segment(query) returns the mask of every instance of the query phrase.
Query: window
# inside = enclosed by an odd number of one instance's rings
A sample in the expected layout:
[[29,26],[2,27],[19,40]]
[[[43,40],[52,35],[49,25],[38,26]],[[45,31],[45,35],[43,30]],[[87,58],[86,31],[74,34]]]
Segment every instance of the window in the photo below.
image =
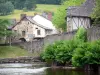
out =
[[41,35],[41,34],[40,30],[37,30],[37,35]]
[[26,33],[24,32],[26,31],[22,31],[22,36],[25,36]]
[[17,31],[18,30],[14,30],[15,34]]
[[38,29],[37,27],[36,29]]
[[30,24],[30,22],[27,23]]
[[28,26],[27,28],[27,33],[28,31]]

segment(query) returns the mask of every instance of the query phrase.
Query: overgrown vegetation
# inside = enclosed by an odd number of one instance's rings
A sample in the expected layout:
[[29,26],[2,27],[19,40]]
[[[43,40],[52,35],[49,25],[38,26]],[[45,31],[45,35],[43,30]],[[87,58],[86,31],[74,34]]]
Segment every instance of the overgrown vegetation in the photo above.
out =
[[10,25],[10,21],[5,19],[0,19],[0,37],[3,37],[12,35],[12,31],[9,31],[8,28]]
[[63,63],[62,64],[67,62],[70,63],[72,62],[72,56],[74,51],[78,46],[78,45],[82,44],[85,40],[86,38],[83,37],[86,35],[86,31],[82,28],[80,28],[77,33],[75,37],[73,38],[75,39],[69,40],[59,41],[47,46],[45,49],[44,54],[43,52],[43,57],[42,58],[47,61],[53,60],[52,61],[54,62],[55,61],[59,63]]
[[86,34],[86,30],[82,28],[80,28],[77,32],[74,38],[75,39],[69,40],[59,41],[47,46],[44,51],[43,55],[42,56],[43,59],[48,62],[49,61],[56,62],[62,64],[67,64],[65,63],[69,64],[73,64],[71,65],[78,67],[82,67],[88,64],[100,64],[100,40],[92,42],[87,42]]
[[65,0],[36,0],[36,3],[43,4],[60,4],[64,1],[67,1]]
[[2,0],[0,0],[0,15],[7,15],[11,13],[12,11],[13,13],[14,8],[13,4],[10,2],[6,1],[6,2]]
[[100,40],[93,42],[87,42],[80,45],[79,46],[79,47],[75,49],[72,59],[72,63],[75,67],[76,66],[80,67],[81,65],[81,67],[87,64],[100,64]]
[[30,54],[25,50],[18,47],[12,46],[0,46],[0,58],[14,58],[24,56],[29,56]]
[[96,4],[96,5],[94,9],[94,11],[92,15],[92,18],[94,21],[95,26],[96,24],[100,24],[100,0],[95,0]]

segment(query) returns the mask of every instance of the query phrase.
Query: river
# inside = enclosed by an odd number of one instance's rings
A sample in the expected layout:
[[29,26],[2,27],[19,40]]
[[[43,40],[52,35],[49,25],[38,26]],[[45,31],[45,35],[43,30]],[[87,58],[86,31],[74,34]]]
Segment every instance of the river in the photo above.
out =
[[33,64],[27,64],[18,63],[14,64],[0,64],[0,75],[100,75],[100,74],[96,72],[92,72],[88,71],[90,72],[80,71],[75,71],[60,69],[52,69],[48,67],[44,67],[44,65],[39,64],[35,63]]

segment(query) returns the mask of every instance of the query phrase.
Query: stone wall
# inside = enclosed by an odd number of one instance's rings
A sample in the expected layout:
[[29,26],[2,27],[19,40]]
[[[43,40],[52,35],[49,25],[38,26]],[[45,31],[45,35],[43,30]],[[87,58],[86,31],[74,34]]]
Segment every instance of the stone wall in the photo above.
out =
[[[49,35],[47,36],[43,39],[30,42],[23,42],[17,43],[17,45],[22,47],[23,48],[29,51],[30,52],[39,53],[43,50],[44,46],[55,42],[55,41],[64,40],[68,40],[73,38],[76,32],[77,31],[72,31],[74,32],[68,32],[60,34]],[[98,26],[94,26],[88,29],[87,30],[87,35],[88,41],[92,41],[100,39],[100,27]],[[16,45],[16,44],[15,43],[15,45]]]
[[100,26],[93,26],[87,30],[87,35],[88,41],[94,41],[100,39]]
[[55,42],[56,41],[65,40],[69,40],[73,38],[76,32],[77,31],[72,31],[74,32],[67,32],[60,34],[49,35],[44,38],[44,45],[50,44]]
[[76,32],[77,31],[72,31],[74,32],[68,32],[60,34],[49,35],[43,39],[37,40],[35,40],[31,42],[20,42],[14,43],[12,44],[16,46],[17,45],[29,51],[30,52],[39,54],[43,49],[45,46],[45,45],[53,43],[56,41],[63,40],[68,40],[73,38]]
[[21,42],[13,43],[13,45],[17,46],[21,46],[19,47],[23,48],[29,52],[34,53],[38,53],[36,54],[40,53],[43,48],[44,44],[44,43],[43,39],[39,40],[30,42]]

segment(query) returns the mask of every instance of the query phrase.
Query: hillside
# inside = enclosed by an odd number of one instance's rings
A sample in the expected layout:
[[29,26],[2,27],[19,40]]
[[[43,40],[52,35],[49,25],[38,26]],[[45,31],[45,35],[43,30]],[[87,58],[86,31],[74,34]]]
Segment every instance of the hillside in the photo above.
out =
[[55,12],[59,6],[60,5],[53,5],[41,4],[37,4],[37,8],[33,11],[28,11],[18,10],[14,10],[14,11],[11,15],[1,16],[0,15],[0,19],[13,19],[14,18],[19,19],[20,18],[20,14],[28,14],[26,15],[31,16],[35,14],[33,13],[38,13],[39,14],[43,12],[44,11],[48,11]]

